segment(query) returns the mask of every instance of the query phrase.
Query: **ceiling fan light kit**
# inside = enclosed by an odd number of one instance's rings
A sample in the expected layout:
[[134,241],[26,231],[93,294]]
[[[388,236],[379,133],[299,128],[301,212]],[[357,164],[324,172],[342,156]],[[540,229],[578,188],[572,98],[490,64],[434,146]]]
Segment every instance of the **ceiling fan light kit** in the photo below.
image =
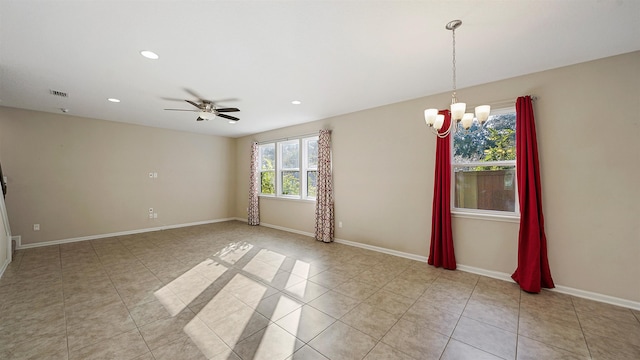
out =
[[[438,114],[438,109],[432,108],[424,110],[425,121],[435,135],[441,138],[448,136],[452,131],[455,133],[458,121],[466,131],[472,126],[474,118],[474,113],[466,113],[466,103],[458,102],[456,91],[456,63],[455,40],[455,30],[462,25],[462,20],[452,20],[444,27],[448,30],[452,31],[452,43],[453,47],[452,58],[452,65],[453,75],[452,80],[453,88],[452,99],[450,107],[451,115],[451,120],[448,128],[444,132],[440,132],[444,123],[444,115]],[[488,118],[490,113],[490,105],[482,105],[475,107],[475,118],[481,127]]]

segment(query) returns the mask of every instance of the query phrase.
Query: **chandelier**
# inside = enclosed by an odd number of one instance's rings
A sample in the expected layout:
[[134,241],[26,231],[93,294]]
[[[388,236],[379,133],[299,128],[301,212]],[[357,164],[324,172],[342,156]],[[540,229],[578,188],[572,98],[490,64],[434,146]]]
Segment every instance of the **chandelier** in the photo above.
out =
[[[455,133],[458,121],[466,131],[472,126],[474,119],[474,113],[466,113],[466,103],[458,101],[456,94],[456,63],[455,40],[455,30],[462,25],[462,20],[453,20],[448,23],[445,28],[452,31],[452,35],[453,53],[452,51],[453,88],[452,99],[450,108],[451,112],[451,120],[448,128],[444,131],[440,132],[444,123],[444,115],[438,114],[438,109],[431,108],[424,110],[425,122],[438,137],[443,138],[449,135],[452,130]],[[488,119],[490,112],[490,105],[482,105],[475,107],[475,118],[480,126]]]

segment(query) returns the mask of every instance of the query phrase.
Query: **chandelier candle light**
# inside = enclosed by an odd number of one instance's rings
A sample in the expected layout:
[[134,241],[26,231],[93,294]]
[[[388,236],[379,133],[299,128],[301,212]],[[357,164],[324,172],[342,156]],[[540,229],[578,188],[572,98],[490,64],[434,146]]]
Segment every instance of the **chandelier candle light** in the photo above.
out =
[[[456,132],[457,122],[461,122],[462,127],[467,130],[471,127],[474,117],[474,113],[465,113],[466,109],[466,103],[459,102],[456,95],[456,64],[455,41],[455,30],[462,25],[462,20],[453,20],[446,25],[446,29],[452,31],[453,49],[452,55],[453,83],[453,87],[452,100],[450,108],[451,112],[451,120],[448,129],[441,133],[440,131],[444,122],[444,115],[438,115],[438,109],[425,109],[424,114],[426,123],[438,137],[443,138],[447,136],[451,131]],[[490,105],[482,105],[475,107],[475,117],[480,126],[488,119],[490,112]]]

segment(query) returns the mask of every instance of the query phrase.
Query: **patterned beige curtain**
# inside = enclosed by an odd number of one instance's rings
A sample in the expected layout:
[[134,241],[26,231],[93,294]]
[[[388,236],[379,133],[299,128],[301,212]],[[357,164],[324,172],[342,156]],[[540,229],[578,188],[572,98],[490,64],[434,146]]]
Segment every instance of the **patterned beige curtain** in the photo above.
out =
[[249,192],[248,222],[249,225],[259,225],[260,221],[259,214],[259,182],[258,180],[259,176],[258,143],[254,141],[251,145],[250,177]]
[[316,216],[315,236],[317,241],[330,242],[334,241],[334,210],[333,185],[331,167],[331,130],[320,130],[318,144],[318,172],[317,177]]

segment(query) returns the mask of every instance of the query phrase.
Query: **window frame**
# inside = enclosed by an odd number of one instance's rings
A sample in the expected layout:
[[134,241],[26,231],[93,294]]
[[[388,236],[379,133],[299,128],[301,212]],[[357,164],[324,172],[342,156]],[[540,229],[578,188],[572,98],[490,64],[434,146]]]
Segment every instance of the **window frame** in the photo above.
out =
[[[455,143],[454,134],[451,134],[450,149],[451,172],[450,201],[451,214],[456,217],[511,222],[519,222],[520,218],[520,211],[518,189],[517,169],[516,160],[492,161],[487,161],[455,162]],[[514,176],[513,180],[514,192],[514,211],[504,211],[455,207],[456,185],[456,168],[475,167],[479,166],[513,166]],[[491,110],[490,116],[494,116],[511,113],[516,113],[515,106],[510,106]],[[464,131],[460,125],[456,131]]]
[[[274,160],[273,169],[263,170],[262,167],[262,159],[263,159],[262,155],[263,151],[262,152],[262,147],[267,145],[271,145],[271,143],[258,144],[259,151],[258,152],[258,178],[260,183],[259,190],[259,196],[275,196],[277,188],[276,187],[276,180],[277,174],[276,170],[277,156],[277,147],[273,143],[274,149]],[[272,194],[266,193],[262,193],[262,178],[263,178],[262,174],[267,172],[272,172],[274,181],[273,185],[274,189],[274,193]]]
[[301,174],[302,188],[304,192],[303,196],[307,199],[311,199],[315,200],[317,198],[314,196],[308,196],[309,191],[308,176],[309,172],[316,172],[316,192],[317,190],[317,182],[318,164],[318,160],[316,155],[316,162],[315,166],[309,165],[309,152],[308,146],[309,142],[314,141],[318,144],[319,140],[319,136],[314,136],[312,137],[308,137],[302,138],[302,157],[304,168],[304,177],[302,173]]
[[[295,199],[300,197],[302,189],[301,178],[300,180],[301,170],[301,149],[300,142],[297,138],[293,140],[287,140],[276,142],[276,192],[277,196],[285,198],[291,198]],[[298,172],[298,194],[284,194],[283,192],[284,184],[283,177],[285,172]],[[283,147],[289,144],[297,144],[297,153],[298,167],[285,168],[283,158],[284,152]]]
[[[307,196],[308,190],[308,185],[307,176],[308,171],[317,171],[317,167],[309,166],[308,159],[308,153],[307,144],[311,141],[319,141],[319,135],[304,135],[302,136],[292,137],[284,139],[266,141],[258,143],[259,147],[273,144],[275,150],[274,178],[275,176],[274,187],[275,185],[274,194],[268,194],[262,193],[262,187],[260,183],[259,193],[259,197],[291,200],[298,201],[315,201],[317,197]],[[282,159],[282,146],[288,143],[297,143],[298,147],[298,168],[285,168]],[[282,177],[283,173],[289,171],[297,171],[299,175],[299,194],[295,195],[283,194],[283,184]],[[259,162],[262,163],[261,152]],[[262,168],[258,169],[262,174]]]

